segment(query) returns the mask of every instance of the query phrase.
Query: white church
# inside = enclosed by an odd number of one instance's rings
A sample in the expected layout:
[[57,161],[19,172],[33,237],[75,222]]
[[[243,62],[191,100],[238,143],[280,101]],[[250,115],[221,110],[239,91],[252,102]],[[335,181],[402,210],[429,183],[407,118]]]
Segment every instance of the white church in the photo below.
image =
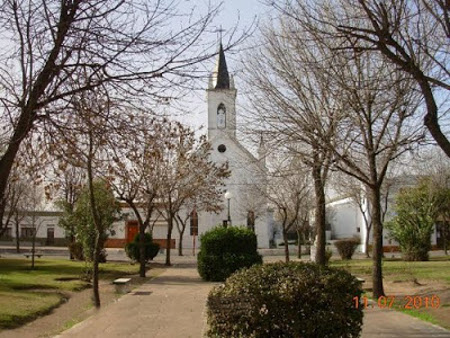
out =
[[[229,74],[222,44],[220,44],[215,67],[209,78],[209,83],[206,92],[207,99],[208,139],[212,147],[211,160],[217,163],[227,162],[232,175],[227,179],[223,201],[223,210],[220,214],[202,212],[197,215],[194,223],[198,223],[198,237],[194,235],[187,229],[183,239],[183,248],[190,249],[199,246],[198,238],[205,232],[217,226],[242,226],[254,229],[256,234],[259,248],[269,248],[272,231],[272,214],[268,209],[267,202],[263,195],[266,184],[266,173],[264,144],[259,144],[258,159],[242,145],[236,137],[236,101],[237,91],[234,85],[233,77]],[[161,244],[165,243],[167,232],[166,222],[157,220],[153,229],[153,238]],[[127,222],[125,229],[125,238],[127,242],[135,235],[128,232],[133,223],[136,228],[133,232],[137,231],[137,222],[132,220]],[[117,225],[116,237],[124,239],[123,222]],[[171,247],[174,248],[178,246],[178,233],[175,227],[173,233]],[[115,242],[112,237],[109,243]],[[129,212],[131,218],[133,213]]]
[[[271,234],[272,216],[267,207],[267,202],[263,195],[266,184],[267,170],[265,166],[265,155],[264,144],[259,144],[258,159],[244,147],[236,137],[236,101],[237,91],[234,85],[233,77],[229,74],[222,45],[220,43],[219,52],[214,70],[210,77],[207,92],[208,120],[208,139],[212,146],[212,160],[217,163],[228,161],[232,176],[227,180],[225,197],[227,204],[221,214],[201,214],[199,218],[199,228],[200,232],[206,231],[212,227],[230,221],[232,226],[246,226],[255,230],[260,248],[268,248]],[[228,220],[228,199],[230,215]]]

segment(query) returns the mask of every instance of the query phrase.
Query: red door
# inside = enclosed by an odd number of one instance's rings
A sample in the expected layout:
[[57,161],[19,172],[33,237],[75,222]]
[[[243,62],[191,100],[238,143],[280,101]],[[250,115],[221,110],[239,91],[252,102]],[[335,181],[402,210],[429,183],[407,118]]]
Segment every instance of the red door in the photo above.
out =
[[132,242],[138,232],[138,222],[136,221],[128,221],[127,224],[127,234],[126,239],[127,243],[128,243]]

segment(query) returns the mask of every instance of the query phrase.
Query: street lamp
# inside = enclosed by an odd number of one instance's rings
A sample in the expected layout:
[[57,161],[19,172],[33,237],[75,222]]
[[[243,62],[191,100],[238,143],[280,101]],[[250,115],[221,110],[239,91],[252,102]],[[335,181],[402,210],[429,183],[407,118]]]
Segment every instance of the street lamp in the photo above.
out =
[[231,221],[230,210],[230,201],[232,197],[232,196],[231,192],[227,191],[224,196],[227,201],[228,208],[228,212],[227,225],[231,226],[232,225]]

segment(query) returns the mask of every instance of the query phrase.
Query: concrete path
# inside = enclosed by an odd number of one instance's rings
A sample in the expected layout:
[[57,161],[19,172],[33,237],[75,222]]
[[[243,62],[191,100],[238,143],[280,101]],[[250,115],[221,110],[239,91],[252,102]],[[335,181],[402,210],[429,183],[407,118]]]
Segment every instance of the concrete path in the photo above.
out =
[[168,269],[157,278],[147,284],[142,285],[131,293],[120,298],[118,302],[110,305],[104,309],[100,309],[98,313],[83,322],[64,332],[59,337],[88,337],[92,338],[99,337],[137,337],[170,338],[187,337],[198,338],[203,336],[203,331],[206,326],[205,305],[208,292],[214,284],[201,281],[194,264],[183,263]]
[[374,307],[365,310],[363,322],[362,338],[372,338],[376,337],[389,338],[430,338],[435,337],[444,338],[450,338],[450,331],[400,312],[393,310],[385,309],[381,309]]

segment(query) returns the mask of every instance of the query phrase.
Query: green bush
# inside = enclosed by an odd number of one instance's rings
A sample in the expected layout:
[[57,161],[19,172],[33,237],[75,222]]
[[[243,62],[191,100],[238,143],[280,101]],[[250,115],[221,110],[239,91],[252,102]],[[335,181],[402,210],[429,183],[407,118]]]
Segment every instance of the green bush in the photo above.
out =
[[71,256],[76,260],[84,261],[83,249],[83,245],[81,243],[77,242],[72,242],[71,244],[70,242],[68,246]]
[[204,280],[211,281],[223,281],[236,271],[242,268],[262,263],[262,258],[257,252],[257,244],[256,235],[249,229],[241,227],[231,227],[225,228],[221,227],[217,227],[205,233],[201,237],[201,242],[200,251],[198,255],[198,270],[200,275]]
[[[151,260],[158,254],[160,247],[159,243],[154,243],[151,234],[145,233],[144,239],[145,251],[146,261]],[[140,253],[139,242],[140,234],[136,234],[132,242],[128,243],[125,247],[126,255],[131,259],[135,261],[140,261]]]
[[274,338],[281,337],[285,338],[310,337],[358,337],[361,330],[363,313],[361,307],[355,308],[353,298],[362,294],[360,283],[348,272],[334,268],[324,267],[310,263],[293,262],[260,265],[239,271],[226,280],[225,284],[212,289],[208,296],[207,305],[207,312],[209,328],[208,337],[243,337]]
[[385,224],[386,229],[388,229],[391,237],[398,242],[403,255],[403,259],[409,261],[425,261],[429,259],[428,253],[431,249],[431,239],[436,219],[439,214],[439,199],[436,193],[436,189],[428,179],[423,179],[415,186],[401,189],[397,195],[394,210],[396,214],[394,218]]
[[343,260],[350,260],[352,257],[356,249],[360,243],[360,242],[359,238],[347,238],[349,239],[345,239],[337,240],[334,244],[337,249],[339,254]]

